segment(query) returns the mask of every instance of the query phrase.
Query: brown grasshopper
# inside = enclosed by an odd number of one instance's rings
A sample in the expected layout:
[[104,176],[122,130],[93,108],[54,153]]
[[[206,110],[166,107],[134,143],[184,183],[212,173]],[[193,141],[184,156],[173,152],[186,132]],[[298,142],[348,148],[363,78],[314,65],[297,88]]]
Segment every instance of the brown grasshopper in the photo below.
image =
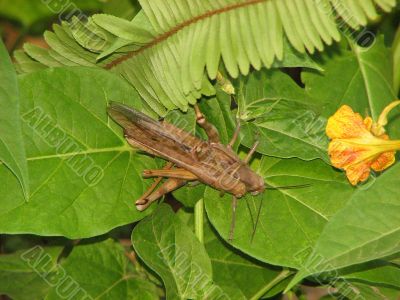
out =
[[[152,186],[141,198],[136,201],[136,206],[138,210],[142,211],[162,196],[183,186],[190,181],[199,181],[216,189],[233,195],[233,215],[235,215],[237,200],[247,193],[258,194],[265,190],[264,179],[249,168],[248,163],[255,151],[258,143],[253,146],[245,159],[241,160],[232,148],[238,137],[240,129],[239,121],[232,139],[228,145],[223,145],[220,141],[219,134],[216,128],[206,120],[196,104],[195,107],[196,121],[205,131],[208,137],[207,142],[165,121],[157,121],[138,111],[119,103],[111,103],[107,110],[109,114],[124,130],[124,136],[130,145],[148,153],[162,158],[170,162],[161,170],[146,170],[142,173],[145,178],[158,177]],[[168,178],[160,187],[156,188],[163,178]],[[230,236],[233,234],[234,220],[233,220]]]

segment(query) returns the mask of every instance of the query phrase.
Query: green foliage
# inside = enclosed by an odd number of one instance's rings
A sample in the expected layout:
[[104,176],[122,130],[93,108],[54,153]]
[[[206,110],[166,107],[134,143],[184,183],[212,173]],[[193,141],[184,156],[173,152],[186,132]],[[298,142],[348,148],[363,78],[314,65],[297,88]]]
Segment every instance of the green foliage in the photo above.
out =
[[326,118],[321,115],[321,106],[314,106],[315,100],[301,88],[287,75],[280,72],[257,72],[243,79],[238,85],[238,114],[241,119],[247,122],[243,132],[243,144],[249,147],[254,143],[254,136],[260,135],[260,144],[258,150],[261,154],[286,158],[297,157],[306,160],[310,160],[318,158],[328,161],[326,150],[328,142],[325,133]]
[[[36,300],[43,299],[45,295],[49,292],[50,286],[42,278],[46,276],[54,276],[55,272],[53,269],[57,263],[57,259],[62,249],[61,247],[50,247],[40,252],[38,248],[34,248],[17,251],[16,253],[7,255],[0,256],[0,294],[5,294],[16,300],[31,299]],[[39,256],[32,255],[35,251],[44,255]],[[46,256],[48,259],[41,261],[40,259]],[[36,265],[36,269],[32,268],[32,265]]]
[[19,92],[16,72],[13,67],[12,63],[2,42],[0,40],[0,105],[2,109],[0,111],[0,118],[2,121],[0,127],[2,133],[0,137],[0,162],[6,165],[16,176],[24,191],[24,196],[29,197],[29,188],[28,184],[29,180],[26,157],[21,127],[18,117],[20,112]]
[[212,293],[223,292],[213,285],[211,263],[207,253],[190,228],[185,225],[172,211],[168,206],[161,205],[152,216],[144,220],[135,228],[132,234],[132,242],[138,255],[156,272],[160,275],[166,288],[166,295],[168,299],[188,299],[200,297],[200,295],[210,296]]
[[[0,234],[0,293],[15,299],[244,299],[281,299],[285,290],[305,299],[297,284],[336,288],[326,299],[343,296],[349,299],[398,299],[400,290],[399,201],[400,168],[398,163],[382,173],[374,173],[366,183],[352,187],[343,172],[332,167],[327,153],[328,139],[325,132],[327,119],[345,103],[362,115],[376,120],[383,108],[396,98],[398,74],[398,39],[385,46],[385,36],[379,36],[368,49],[357,44],[349,34],[339,35],[345,29],[358,29],[382,11],[388,11],[397,3],[391,0],[329,1],[299,0],[294,4],[284,0],[256,1],[228,0],[215,1],[163,0],[140,0],[141,10],[136,1],[108,2],[101,5],[108,14],[96,14],[85,22],[76,18],[58,25],[44,34],[49,50],[26,44],[23,50],[15,51],[16,66],[23,74],[17,76],[6,52],[0,44]],[[258,195],[246,195],[238,200],[233,240],[228,240],[233,217],[231,195],[194,182],[172,193],[178,203],[165,196],[167,204],[153,204],[144,212],[139,212],[133,204],[154,181],[142,177],[143,170],[162,168],[166,162],[129,146],[120,127],[109,118],[105,110],[110,101],[122,102],[154,118],[165,115],[165,120],[203,139],[208,137],[197,124],[191,104],[197,103],[207,119],[218,129],[222,143],[228,144],[239,122],[242,132],[233,148],[243,158],[257,139],[260,143],[249,166],[265,179],[267,190]],[[392,139],[400,138],[398,110],[390,113],[387,133]],[[329,45],[325,52],[313,53]],[[331,45],[344,36],[342,42]],[[198,210],[204,200],[204,210]]]
[[[157,287],[145,272],[136,270],[128,259],[124,248],[119,244],[111,240],[107,240],[99,243],[78,245],[67,258],[60,263],[57,270],[58,274],[66,274],[72,283],[72,287],[67,288],[69,280],[61,281],[51,289],[46,298],[50,300],[71,296],[77,299],[89,296],[95,299],[141,299],[148,300],[159,299]],[[96,282],[92,282],[93,278],[97,278]]]
[[[138,212],[132,204],[144,191],[147,185],[141,178],[141,171],[145,168],[158,168],[152,158],[132,151],[123,139],[121,129],[111,122],[106,113],[107,103],[112,100],[126,101],[129,105],[140,108],[139,98],[136,92],[127,84],[116,76],[105,71],[86,68],[65,68],[67,69],[46,70],[41,72],[20,77],[20,109],[21,121],[30,178],[30,194],[29,201],[25,202],[18,181],[3,164],[0,170],[2,190],[8,190],[3,198],[0,222],[1,233],[33,233],[43,235],[61,235],[73,238],[80,238],[101,234],[121,225],[141,219],[145,214]],[[16,223],[12,221],[21,218],[26,221]]]
[[[337,172],[321,161],[306,162],[296,159],[283,160],[265,157],[253,167],[259,174],[263,175],[267,184],[272,187],[277,187],[311,185],[298,188],[288,189],[268,189],[261,195],[255,197],[250,195],[239,200],[236,219],[235,240],[231,243],[242,251],[260,260],[272,264],[298,268],[303,264],[303,259],[300,255],[303,250],[313,247],[318,237],[330,218],[343,207],[354,192],[343,175]],[[207,212],[211,222],[221,236],[227,239],[231,221],[231,197],[227,195],[221,199],[218,192],[208,188],[204,196]],[[258,223],[253,237],[254,227],[260,206],[261,208]],[[221,219],[220,215],[229,216]]]
[[[222,59],[229,74],[235,78],[240,74],[247,75],[251,66],[258,70],[262,67],[289,66],[278,61],[291,61],[290,66],[316,67],[305,53],[324,49],[324,43],[329,45],[341,38],[339,30],[350,27],[356,30],[367,24],[367,18],[377,18],[376,5],[388,12],[395,4],[395,0],[366,0],[361,3],[329,0],[313,2],[309,0],[296,1],[295,6],[280,0],[248,1],[241,0],[205,1],[195,5],[189,0],[173,0],[166,5],[165,0],[141,0],[142,10],[131,22],[108,15],[96,15],[85,23],[76,18],[70,23],[54,27],[54,34],[47,33],[46,40],[51,48],[47,50],[25,47],[26,55],[18,54],[16,57],[23,72],[30,72],[44,65],[51,66],[55,64],[70,65],[94,65],[111,68],[115,72],[124,76],[138,91],[152,110],[163,117],[168,110],[179,108],[184,111],[202,95],[212,95],[213,90],[208,80],[216,78],[219,66]],[[336,13],[344,19],[336,24],[334,17]],[[29,57],[40,64],[33,66],[28,63]],[[64,50],[67,44],[70,51]]]
[[49,19],[62,13],[65,17],[70,13],[75,13],[89,10],[90,11],[94,11],[100,9],[103,5],[97,0],[71,1],[72,0],[50,1],[42,1],[20,0],[10,1],[2,0],[0,3],[0,15],[4,17],[18,21],[25,27],[31,26],[41,21]]
[[395,39],[393,43],[393,49],[392,47],[394,63],[393,65],[394,67],[394,79],[393,84],[394,82],[394,91],[398,94],[400,91],[400,26],[397,31]]
[[[332,218],[318,238],[313,251],[294,280],[299,279],[312,274],[330,271],[394,254],[398,252],[398,243],[400,232],[400,227],[399,218],[396,218],[399,203],[396,198],[397,192],[397,186],[400,169],[397,165],[382,175],[366,190],[357,191],[346,206]],[[357,241],[354,240],[354,236],[357,236]],[[385,222],[380,221],[385,217]],[[339,232],[343,233],[340,235],[336,234]]]

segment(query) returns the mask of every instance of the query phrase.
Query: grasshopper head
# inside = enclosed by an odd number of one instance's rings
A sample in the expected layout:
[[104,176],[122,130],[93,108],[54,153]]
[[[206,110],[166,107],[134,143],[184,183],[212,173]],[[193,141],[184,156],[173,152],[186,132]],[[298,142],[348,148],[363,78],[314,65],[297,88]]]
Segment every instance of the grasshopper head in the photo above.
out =
[[246,165],[242,165],[238,171],[238,176],[239,174],[240,181],[244,183],[246,187],[246,191],[251,193],[253,195],[257,195],[265,190],[265,186],[264,179],[259,175],[252,170]]

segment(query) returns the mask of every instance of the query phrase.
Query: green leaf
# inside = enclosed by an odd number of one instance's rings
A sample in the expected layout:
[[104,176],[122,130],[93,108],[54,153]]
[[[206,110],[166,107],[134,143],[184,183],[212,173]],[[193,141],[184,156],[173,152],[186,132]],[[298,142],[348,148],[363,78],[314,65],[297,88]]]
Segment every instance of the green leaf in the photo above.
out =
[[[288,279],[290,279],[292,273],[287,270],[282,270],[260,262],[244,254],[237,251],[223,240],[211,226],[207,219],[204,223],[204,245],[211,260],[213,272],[213,281],[226,292],[231,299],[259,299],[263,296],[269,298],[283,291],[286,285],[282,284]],[[193,210],[181,209],[177,213],[178,217],[193,230],[194,220]]]
[[74,299],[112,299],[155,300],[159,298],[156,286],[150,280],[140,273],[131,268],[130,263],[124,252],[124,248],[119,244],[111,240],[107,240],[99,243],[78,245],[73,249],[71,254],[66,259],[62,261],[57,270],[57,276],[55,276],[53,286],[46,298],[47,300],[66,299],[70,297]]
[[194,206],[198,201],[204,197],[205,187],[206,189],[205,185],[201,184],[196,184],[198,183],[191,185],[190,183],[185,186],[173,192],[173,196],[181,203],[186,207],[194,207]]
[[257,138],[260,142],[257,151],[265,155],[287,158],[296,157],[306,160],[318,158],[328,161],[327,154],[328,140],[325,134],[326,118],[322,117],[318,107],[313,107],[314,99],[305,93],[304,89],[300,88],[289,76],[279,71],[264,71],[254,73],[238,82],[238,94],[239,116],[242,120],[249,121],[244,127],[242,134],[243,138],[242,143],[250,148]]
[[23,138],[22,133],[19,114],[20,110],[20,98],[16,73],[6,49],[1,40],[0,42],[0,118],[1,122],[0,127],[0,163],[3,162],[14,174],[17,178],[24,192],[25,197],[29,198],[29,177]]
[[103,12],[107,14],[113,15],[118,17],[130,20],[141,10],[140,6],[137,0],[110,0],[106,2],[105,2],[103,6]]
[[367,113],[375,119],[376,121],[383,108],[396,98],[393,88],[393,68],[390,50],[386,48],[382,37],[379,37],[371,48],[364,48],[354,45],[352,47],[352,51],[341,49],[331,49],[331,52],[323,56],[322,68],[325,70],[323,73],[307,70],[303,72],[302,79],[306,86],[306,90],[314,99],[319,100],[319,103],[324,104],[325,108],[322,114],[327,117],[333,114],[341,105],[346,104],[350,106],[356,111],[364,115]]
[[393,81],[395,94],[398,95],[400,91],[400,26],[397,31],[395,39],[393,43],[392,49],[393,53],[393,67],[394,77]]
[[28,27],[41,20],[46,19],[56,15],[60,15],[66,17],[69,13],[74,12],[75,14],[80,11],[82,14],[82,10],[95,10],[100,9],[102,5],[100,1],[94,0],[75,1],[75,0],[47,1],[16,0],[12,2],[8,1],[0,1],[0,14],[5,17],[19,21],[26,27]]
[[355,280],[374,285],[376,284],[390,286],[394,288],[400,288],[400,267],[383,261],[375,261],[370,263],[366,263],[364,267],[367,270],[362,270],[343,275],[340,277],[346,279],[355,281]]
[[347,299],[357,299],[374,300],[379,299],[386,300],[386,299],[390,300],[399,299],[400,295],[400,291],[396,289],[389,288],[381,285],[376,285],[366,284],[355,282],[340,282],[334,285],[341,296],[337,295],[336,300],[340,297],[347,297]]
[[[213,272],[213,281],[221,287],[236,287],[236,295],[231,295],[235,300],[240,294],[245,299],[258,299],[266,293],[271,291],[278,283],[291,275],[289,271],[281,270],[259,262],[236,251],[218,236],[207,221],[205,229],[205,247],[211,260]],[[281,289],[275,290],[274,294],[268,294],[271,297],[283,290],[284,286]]]
[[57,264],[57,260],[61,252],[62,248],[58,247],[49,247],[43,248],[39,246],[35,246],[31,248],[19,251],[13,254],[4,255],[0,255],[0,295],[6,295],[15,300],[24,300],[29,299],[36,300],[40,300],[44,299],[51,287],[47,281],[48,278],[55,275],[55,268]]
[[[266,184],[272,189],[267,189],[264,193],[257,196],[248,195],[243,198],[239,199],[236,215],[236,224],[232,245],[247,254],[261,261],[271,264],[297,268],[301,267],[305,258],[304,252],[313,247],[324,227],[332,216],[344,206],[354,191],[342,173],[336,171],[326,164],[319,160],[307,162],[297,159],[286,159],[282,160],[264,157],[259,162],[255,160],[252,169],[264,177]],[[212,224],[223,238],[227,240],[232,218],[231,196],[227,195],[221,198],[218,191],[208,188],[204,196],[207,214]],[[253,229],[260,205],[261,207],[260,215],[253,240],[252,237]],[[285,186],[293,187],[284,189]],[[284,187],[274,189],[273,187]]]
[[226,294],[222,289],[214,285],[212,279],[212,272],[210,259],[204,247],[197,239],[189,227],[188,228],[179,217],[175,216],[171,208],[166,205],[160,205],[156,211],[152,215],[145,219],[136,226],[132,234],[132,242],[135,249],[140,258],[153,270],[162,278],[166,289],[166,295],[167,299],[192,299],[200,297],[221,297]]
[[398,189],[400,174],[400,165],[396,165],[384,173],[371,184],[355,192],[348,204],[334,216],[326,226],[318,239],[312,252],[292,282],[292,286],[303,278],[317,273],[326,272],[377,259],[391,255],[400,251],[399,243],[400,235],[400,220],[397,215],[400,208],[400,202],[398,196]]
[[316,62],[307,54],[301,53],[295,50],[285,38],[283,41],[283,57],[281,60],[277,60],[272,64],[271,68],[277,68],[275,69],[284,68],[294,68],[298,67],[305,68],[309,68],[314,70],[323,71],[323,68]]
[[21,100],[21,114],[23,121],[23,132],[29,168],[31,194],[29,203],[25,203],[17,181],[4,165],[0,166],[1,189],[7,191],[1,197],[0,233],[31,233],[41,235],[61,235],[72,238],[90,237],[104,233],[116,227],[142,219],[152,210],[142,213],[137,211],[134,202],[145,190],[152,180],[143,181],[141,174],[144,168],[158,168],[153,158],[134,152],[132,148],[126,144],[121,129],[109,119],[106,113],[107,101],[120,101],[141,110],[141,100],[135,91],[128,84],[118,77],[105,71],[86,68],[58,68],[31,74],[20,78]]

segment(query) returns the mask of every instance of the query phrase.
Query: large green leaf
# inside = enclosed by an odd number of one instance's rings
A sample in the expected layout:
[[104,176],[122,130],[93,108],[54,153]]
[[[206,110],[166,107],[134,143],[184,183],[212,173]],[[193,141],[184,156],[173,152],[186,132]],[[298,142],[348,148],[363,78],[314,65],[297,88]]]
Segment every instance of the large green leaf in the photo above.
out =
[[136,153],[124,141],[121,129],[107,117],[106,108],[108,101],[121,101],[140,109],[141,101],[136,92],[120,78],[105,71],[85,68],[50,69],[20,78],[21,98],[21,113],[23,121],[23,132],[31,179],[30,185],[31,193],[29,202],[25,202],[17,181],[4,166],[0,166],[1,189],[8,192],[1,195],[0,233],[32,233],[42,235],[62,235],[72,238],[79,238],[98,235],[108,231],[115,227],[141,219],[150,212],[142,213],[136,210],[134,202],[144,191],[149,181],[143,182],[141,172],[145,166],[149,168],[157,168],[155,161],[150,157]]
[[43,248],[39,246],[36,246],[29,249],[19,251],[13,254],[4,255],[0,255],[0,295],[7,295],[11,297],[15,300],[41,300],[45,298],[51,287],[46,280],[50,277],[55,275],[55,269],[59,255],[62,249],[61,247],[51,247]]
[[58,267],[57,274],[54,278],[52,288],[46,298],[49,300],[65,299],[72,297],[71,299],[110,299],[155,300],[159,298],[156,286],[146,277],[129,266],[130,262],[124,253],[124,248],[119,244],[111,240],[107,240],[99,243],[79,245],[75,247],[72,252]]
[[250,121],[246,125],[242,133],[243,139],[242,143],[250,148],[257,138],[260,142],[257,150],[262,154],[286,158],[296,157],[307,160],[318,158],[327,160],[327,138],[325,134],[326,119],[320,115],[320,108],[312,106],[315,101],[287,75],[279,71],[265,71],[254,73],[238,82],[238,92],[239,118]]
[[144,262],[162,278],[166,289],[166,295],[167,299],[195,299],[199,297],[226,297],[225,292],[219,287],[214,285],[212,279],[212,269],[210,260],[204,247],[195,236],[192,231],[179,217],[175,216],[171,208],[166,205],[160,205],[153,215],[145,219],[136,226],[132,234],[132,243],[137,253]]
[[371,48],[363,48],[359,46],[353,45],[351,51],[335,48],[322,57],[322,65],[324,72],[317,72],[307,70],[303,72],[302,77],[306,87],[306,91],[316,100],[325,105],[323,115],[327,117],[333,114],[341,105],[345,104],[349,105],[356,111],[362,114],[369,113],[376,121],[383,108],[396,98],[393,88],[393,68],[390,50],[386,48],[382,37],[379,37]]
[[294,279],[293,284],[307,276],[323,272],[327,272],[391,255],[400,251],[400,220],[397,215],[400,210],[400,203],[398,195],[398,187],[400,183],[400,165],[396,165],[379,177],[367,188],[358,190],[346,206],[336,214],[326,226],[318,239],[312,252]]
[[19,96],[19,92],[16,72],[2,41],[0,41],[0,118],[1,122],[0,127],[0,162],[3,162],[14,174],[18,179],[26,197],[29,195],[29,178],[23,139],[19,114],[20,109]]
[[[340,209],[344,206],[355,190],[350,186],[342,173],[336,171],[326,164],[318,160],[307,162],[297,159],[286,159],[282,160],[264,157],[258,165],[254,165],[253,169],[263,176],[267,185],[273,187],[292,186],[308,184],[310,186],[302,186],[285,189],[268,189],[262,194],[256,197],[248,195],[239,200],[236,218],[236,225],[232,245],[244,252],[262,261],[276,265],[301,268],[304,257],[304,249],[312,248],[329,219]],[[204,197],[208,216],[212,224],[224,239],[228,238],[232,216],[231,197],[227,195],[221,198],[218,191],[208,188]],[[260,204],[261,208],[259,219],[253,241],[251,237],[255,221]]]

